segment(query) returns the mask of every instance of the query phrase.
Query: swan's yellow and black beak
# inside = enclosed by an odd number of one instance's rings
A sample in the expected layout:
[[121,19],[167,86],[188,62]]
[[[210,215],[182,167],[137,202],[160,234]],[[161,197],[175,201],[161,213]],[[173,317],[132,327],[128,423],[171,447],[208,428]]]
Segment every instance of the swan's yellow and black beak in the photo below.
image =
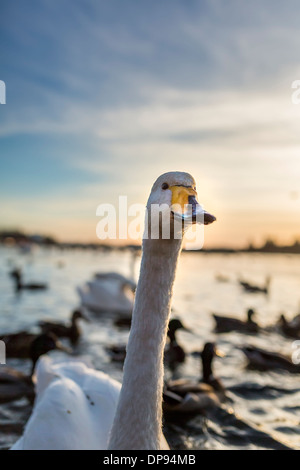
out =
[[172,192],[172,196],[171,207],[174,217],[183,221],[187,221],[193,223],[201,223],[207,225],[213,223],[217,218],[204,210],[202,206],[198,203],[197,198],[197,193],[195,189],[190,186],[174,185],[169,188]]

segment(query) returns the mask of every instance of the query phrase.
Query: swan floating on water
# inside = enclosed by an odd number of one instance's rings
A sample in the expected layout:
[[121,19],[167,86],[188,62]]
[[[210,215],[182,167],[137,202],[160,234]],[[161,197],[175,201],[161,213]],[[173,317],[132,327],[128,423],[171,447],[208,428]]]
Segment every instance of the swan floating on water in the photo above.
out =
[[37,397],[32,416],[27,424],[23,437],[13,446],[12,450],[32,449],[47,450],[61,449],[66,450],[78,449],[87,450],[106,449],[107,441],[119,398],[121,384],[106,375],[87,366],[82,362],[74,360],[57,363],[49,357],[42,357],[38,363],[36,370],[36,389]]
[[83,286],[77,287],[77,291],[80,297],[82,305],[92,312],[96,314],[107,312],[108,313],[117,313],[126,316],[131,315],[133,307],[134,293],[136,285],[133,281],[118,273],[112,272],[106,273],[98,273],[93,280],[89,281]]
[[[164,373],[163,358],[170,313],[172,293],[177,263],[182,246],[182,237],[171,236],[170,239],[144,239],[142,260],[132,319],[131,329],[125,362],[122,386],[108,376],[73,361],[57,364],[47,358],[39,360],[37,371],[37,398],[32,415],[27,424],[23,435],[12,449],[97,449],[130,450],[157,450],[169,448],[162,434],[162,398]],[[154,184],[147,204],[148,210],[152,204],[168,203],[169,208],[168,215],[172,227],[174,222],[174,215],[170,208],[172,204],[186,204],[191,201],[193,208],[193,214],[190,219],[190,225],[195,221],[194,214],[199,210],[204,215],[204,224],[212,223],[216,218],[204,211],[196,202],[195,181],[188,173],[170,172],[159,177]],[[151,216],[147,221],[151,229]]]

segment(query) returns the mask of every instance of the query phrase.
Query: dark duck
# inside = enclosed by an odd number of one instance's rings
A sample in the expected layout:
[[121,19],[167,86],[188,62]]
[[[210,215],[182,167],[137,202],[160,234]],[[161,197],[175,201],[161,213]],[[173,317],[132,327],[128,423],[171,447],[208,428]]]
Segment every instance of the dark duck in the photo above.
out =
[[42,321],[39,322],[39,325],[43,333],[52,332],[56,337],[61,338],[68,338],[72,345],[76,345],[78,342],[81,335],[81,330],[78,324],[79,320],[83,320],[89,322],[88,317],[80,310],[76,310],[72,313],[70,326],[60,322]]
[[55,347],[48,350],[57,349],[65,351],[70,352],[70,350],[62,345],[58,340],[56,336],[52,333],[44,334],[40,335],[32,333],[25,331],[20,331],[20,332],[4,335],[0,337],[0,339],[5,343],[6,351],[6,357],[10,358],[33,359],[32,344],[35,344],[34,352],[38,350],[38,348],[43,351],[43,344],[51,344],[55,343]]
[[44,283],[23,283],[22,278],[23,277],[22,273],[19,269],[15,269],[10,273],[11,277],[15,280],[15,289],[18,293],[19,292],[23,290],[35,291],[39,291],[44,290],[48,288],[48,285]]
[[216,323],[215,330],[218,333],[224,333],[234,331],[238,331],[244,333],[256,333],[259,331],[259,327],[257,323],[252,320],[255,315],[255,311],[252,309],[248,309],[247,314],[247,321],[242,321],[238,319],[230,317],[221,316],[213,314],[214,319]]
[[269,292],[271,278],[269,275],[266,279],[265,284],[265,286],[258,286],[256,285],[243,280],[239,280],[239,282],[241,286],[246,292],[251,293],[262,293],[267,295]]
[[1,367],[0,372],[0,403],[4,403],[20,399],[20,398],[25,397],[32,403],[35,395],[33,379],[32,379],[36,363],[39,358],[50,351],[56,349],[68,352],[57,340],[52,334],[43,334],[38,336],[31,342],[29,350],[29,357],[32,363],[30,375],[27,375],[20,371],[9,367]]
[[[182,346],[178,344],[177,340],[176,333],[180,329],[188,332],[192,332],[178,319],[170,319],[169,326],[167,334],[169,340],[169,344],[166,347],[164,355],[164,362],[171,367],[175,367],[176,364],[184,362],[186,354]],[[110,356],[112,361],[117,362],[124,362],[126,355],[126,345],[120,344],[122,345],[114,345],[106,346],[106,350]]]
[[221,355],[218,351],[214,343],[206,343],[201,354],[201,358],[203,375],[199,381],[195,381],[188,379],[173,380],[165,384],[163,396],[163,408],[165,416],[170,416],[172,419],[177,416],[180,417],[186,415],[188,416],[192,414],[203,413],[210,408],[219,407],[221,403],[227,400],[225,389],[221,381],[214,376],[212,368],[213,361],[216,356]]
[[287,356],[280,354],[272,352],[267,351],[257,347],[251,346],[247,346],[242,348],[243,352],[247,358],[248,362],[248,368],[255,369],[260,371],[277,370],[283,370],[287,371],[291,373],[300,373],[300,364],[293,363],[291,359]]
[[281,314],[281,315],[277,323],[276,328],[280,333],[289,338],[298,339],[300,339],[300,318],[298,314],[293,320],[289,321],[286,318],[284,314]]

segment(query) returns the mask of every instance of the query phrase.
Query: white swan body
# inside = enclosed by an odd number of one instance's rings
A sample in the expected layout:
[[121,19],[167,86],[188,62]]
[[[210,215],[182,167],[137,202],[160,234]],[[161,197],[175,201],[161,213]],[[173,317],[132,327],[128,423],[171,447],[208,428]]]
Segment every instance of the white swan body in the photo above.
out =
[[[36,391],[37,395],[33,412],[25,428],[23,435],[13,446],[10,450],[107,450],[110,432],[117,407],[121,386],[119,382],[111,378],[106,374],[95,370],[79,361],[53,361],[50,357],[44,356],[39,360],[36,370],[36,378],[37,382]],[[161,449],[168,449],[167,443],[162,436]]]
[[77,291],[80,297],[82,305],[95,313],[108,312],[116,312],[124,316],[132,314],[134,296],[132,291],[135,289],[135,285],[132,281],[117,273],[98,273],[93,280],[87,282],[85,285],[77,287]]
[[[160,237],[143,239],[143,255],[139,280],[135,298],[130,336],[127,349],[122,387],[104,374],[92,370],[81,364],[69,362],[57,365],[45,360],[40,361],[37,372],[37,401],[23,436],[13,448],[18,449],[101,449],[122,450],[158,450],[167,448],[167,444],[162,434],[162,398],[164,373],[163,358],[168,326],[173,286],[178,258],[181,250],[182,239],[172,235],[167,239]],[[191,200],[194,215],[197,210],[195,183],[190,174],[178,172],[169,172],[159,177],[153,186],[147,205],[148,210],[154,204],[164,204],[169,206],[169,211],[164,211],[163,217],[167,216],[173,224],[172,212],[174,203],[181,207]],[[204,224],[213,222],[215,218],[205,212]],[[146,229],[152,228],[150,217]]]
[[12,450],[51,450],[55,449],[62,450],[100,450],[107,449],[109,435],[118,402],[121,384],[103,373],[86,366],[83,362],[74,361],[56,362],[47,357],[43,357],[39,360],[36,372],[37,385],[36,389],[37,395],[33,412],[25,428],[23,435],[12,448]]

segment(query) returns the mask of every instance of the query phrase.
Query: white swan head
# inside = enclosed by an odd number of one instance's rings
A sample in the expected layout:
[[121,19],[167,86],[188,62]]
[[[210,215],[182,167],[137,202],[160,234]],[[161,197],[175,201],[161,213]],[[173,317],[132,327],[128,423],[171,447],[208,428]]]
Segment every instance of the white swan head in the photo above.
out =
[[206,225],[216,221],[215,217],[203,209],[203,207],[198,203],[197,198],[196,184],[194,179],[189,173],[177,172],[169,172],[162,175],[156,180],[153,186],[148,200],[147,207],[148,218],[151,213],[151,225],[153,229],[153,223],[155,210],[160,212],[163,220],[171,219],[171,222],[176,221],[180,222],[180,226],[184,223],[185,229],[195,223],[200,223]]

